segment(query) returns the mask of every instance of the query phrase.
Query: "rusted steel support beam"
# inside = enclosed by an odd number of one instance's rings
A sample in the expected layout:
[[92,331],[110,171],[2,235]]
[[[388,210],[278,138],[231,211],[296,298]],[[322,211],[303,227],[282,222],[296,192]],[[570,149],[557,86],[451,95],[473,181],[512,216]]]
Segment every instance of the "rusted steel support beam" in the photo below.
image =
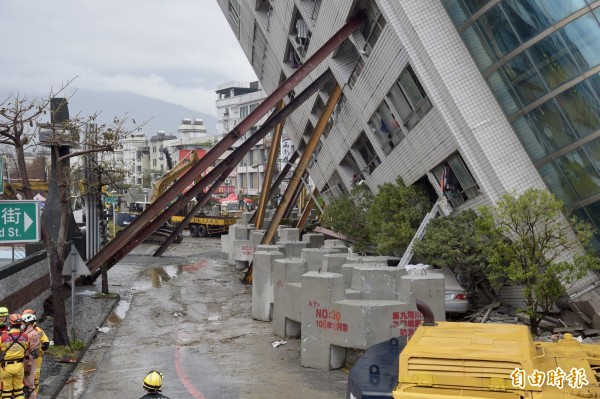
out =
[[[275,181],[271,186],[268,194],[267,203],[279,190],[279,188],[295,162],[299,157],[299,152],[295,151],[286,163],[286,164],[282,169],[279,175]],[[255,224],[256,218],[256,212],[254,212],[250,219],[248,223]]]
[[[290,198],[291,198],[284,211],[282,219],[286,219],[290,218],[291,213],[294,207],[297,205],[299,197],[303,188],[302,182],[300,182],[295,188]],[[293,227],[295,226],[290,226]]]
[[164,253],[177,237],[178,235],[182,233],[184,229],[190,221],[204,206],[210,197],[229,175],[234,168],[227,168],[230,170],[225,170],[221,176],[213,184],[207,191],[206,193],[202,193],[197,199],[197,204],[192,209],[176,227],[174,230],[161,246],[157,249],[153,255],[155,257],[160,257]]
[[[201,193],[203,189],[220,176],[224,180],[224,174],[229,168],[233,169],[246,153],[280,122],[280,120],[287,117],[305,101],[309,98],[333,77],[331,70],[327,70],[312,83],[302,92],[293,99],[284,109],[278,112],[265,122],[265,124],[237,148],[224,160],[220,163],[197,183],[184,193],[180,193],[177,200],[153,219],[150,223],[138,230],[137,235],[114,252],[106,261],[109,267],[115,264],[146,238],[150,235],[172,216],[178,211],[186,205],[194,198]],[[96,278],[98,269],[90,269],[92,276]]]
[[[274,131],[265,171],[257,209],[255,213],[256,217],[255,225],[257,230],[261,228],[263,224],[265,213],[268,203],[270,187],[279,153],[280,145],[283,129],[285,124],[285,120],[282,120],[276,127]],[[283,101],[279,104],[280,110],[284,105]]]
[[301,230],[305,229],[306,223],[307,221],[311,211],[315,204],[315,198],[319,195],[319,191],[315,188],[313,192],[313,194],[309,199],[296,227],[297,228]]
[[[291,195],[284,195],[262,239],[261,244],[266,244],[271,242],[278,226],[289,203],[292,199],[291,193],[295,192],[297,186],[301,185],[301,179],[305,172],[310,159],[320,139],[329,119],[332,114],[337,103],[342,94],[342,89],[337,83],[329,97],[328,101],[322,114],[318,122],[294,171],[292,178],[288,184],[288,189],[285,191]],[[252,264],[250,264],[242,281],[248,284],[252,282]]]
[[131,241],[137,241],[139,231],[159,214],[176,198],[199,176],[241,137],[302,81],[311,72],[361,24],[366,18],[365,13],[359,13],[349,21],[320,48],[297,70],[229,133],[209,151],[186,173],[179,179],[117,236],[104,247],[91,259],[87,263],[88,268],[92,271],[98,270],[101,265],[113,258],[115,253]]

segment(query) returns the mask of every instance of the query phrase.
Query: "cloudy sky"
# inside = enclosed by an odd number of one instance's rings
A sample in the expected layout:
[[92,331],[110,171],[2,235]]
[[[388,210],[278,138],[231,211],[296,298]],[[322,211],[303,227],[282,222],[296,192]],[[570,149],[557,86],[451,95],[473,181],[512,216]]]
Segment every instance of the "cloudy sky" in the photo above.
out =
[[2,40],[2,56],[0,60],[0,94],[3,99],[10,93],[19,92],[34,96],[47,94],[51,86],[55,88],[76,77],[68,90],[99,91],[107,93],[131,93],[178,104],[199,112],[215,114],[215,90],[217,84],[229,81],[250,81],[256,78],[216,1],[212,0],[51,0],[0,0],[0,36]]

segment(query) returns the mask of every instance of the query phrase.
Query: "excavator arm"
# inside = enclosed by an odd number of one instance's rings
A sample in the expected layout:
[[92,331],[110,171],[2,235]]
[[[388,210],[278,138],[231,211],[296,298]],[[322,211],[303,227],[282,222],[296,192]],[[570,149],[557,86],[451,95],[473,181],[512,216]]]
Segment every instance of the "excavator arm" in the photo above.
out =
[[168,187],[179,178],[188,171],[191,167],[197,163],[198,159],[197,155],[195,151],[192,151],[189,153],[189,157],[186,157],[181,160],[164,175],[163,177],[156,181],[151,198],[151,202],[154,202],[159,196],[163,194]]

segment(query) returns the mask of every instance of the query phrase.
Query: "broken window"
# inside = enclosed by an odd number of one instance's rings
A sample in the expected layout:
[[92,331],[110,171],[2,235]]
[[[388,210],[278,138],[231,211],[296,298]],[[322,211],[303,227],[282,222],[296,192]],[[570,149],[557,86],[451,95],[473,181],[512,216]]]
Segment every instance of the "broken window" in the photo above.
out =
[[419,81],[416,76],[410,64],[401,74],[399,78],[387,94],[387,98],[397,112],[399,117],[402,121],[403,125],[407,130],[411,130],[427,113],[432,107],[432,105]]
[[437,180],[440,189],[453,207],[457,207],[466,201],[475,198],[479,193],[479,188],[473,177],[459,153],[456,153],[436,167],[432,172]]
[[363,58],[358,58],[358,59],[351,73],[350,77],[348,81],[348,87],[353,88],[364,67],[364,62]]
[[375,169],[382,163],[376,152],[373,146],[366,135],[363,130],[359,136],[352,148],[360,154],[360,158],[356,159],[356,162],[361,165],[360,174],[362,175],[367,174],[372,174]]
[[368,21],[364,25],[361,32],[366,42],[362,50],[361,54],[368,57],[375,45],[383,30],[386,25],[386,21],[381,12],[378,8],[376,2],[372,1],[366,1],[365,7],[359,7],[366,11],[368,17]]
[[388,103],[384,100],[377,109],[368,123],[371,129],[380,143],[386,155],[390,153],[405,137],[402,127],[401,122],[398,118],[392,111]]

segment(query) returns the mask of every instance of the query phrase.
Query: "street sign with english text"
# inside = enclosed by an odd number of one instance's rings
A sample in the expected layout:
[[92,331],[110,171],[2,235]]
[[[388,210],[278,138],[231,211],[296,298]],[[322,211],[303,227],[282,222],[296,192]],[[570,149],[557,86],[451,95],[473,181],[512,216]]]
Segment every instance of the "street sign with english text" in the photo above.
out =
[[23,243],[40,241],[40,234],[41,230],[40,219],[40,209],[38,201],[25,201],[9,200],[7,201],[0,201],[0,244]]

